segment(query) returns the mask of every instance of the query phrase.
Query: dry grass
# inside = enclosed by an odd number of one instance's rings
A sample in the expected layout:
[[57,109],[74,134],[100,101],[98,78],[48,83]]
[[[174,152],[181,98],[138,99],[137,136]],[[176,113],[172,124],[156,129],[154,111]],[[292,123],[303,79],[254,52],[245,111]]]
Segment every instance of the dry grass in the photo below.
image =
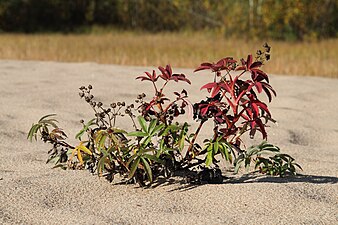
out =
[[[244,57],[249,53],[255,53],[257,49],[261,47],[264,41],[251,41],[228,39],[209,33],[172,33],[150,34],[126,32],[110,32],[112,33],[98,34],[71,35],[53,34],[25,35],[23,34],[0,34],[0,59],[37,60],[45,60],[75,62],[92,61],[100,63],[127,65],[157,66],[169,63],[174,67],[194,68],[204,61],[213,61],[225,56]],[[338,78],[337,60],[338,58],[338,39],[309,43],[293,43],[270,41],[269,43],[272,47],[272,60],[266,65],[265,69],[270,73],[276,74],[305,75],[312,75]]]

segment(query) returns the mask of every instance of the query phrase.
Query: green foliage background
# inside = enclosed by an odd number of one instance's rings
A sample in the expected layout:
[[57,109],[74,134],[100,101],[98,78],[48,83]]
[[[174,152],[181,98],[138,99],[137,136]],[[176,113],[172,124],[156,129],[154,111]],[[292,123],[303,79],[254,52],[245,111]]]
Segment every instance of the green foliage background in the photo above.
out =
[[70,0],[0,0],[0,32],[24,32],[28,33],[39,32],[84,32],[94,25],[113,27],[121,29],[143,30],[152,32],[165,31],[200,30],[209,29],[221,32],[226,36],[241,36],[260,38],[270,38],[282,40],[295,40],[333,38],[338,36],[338,0],[332,0],[211,0]]

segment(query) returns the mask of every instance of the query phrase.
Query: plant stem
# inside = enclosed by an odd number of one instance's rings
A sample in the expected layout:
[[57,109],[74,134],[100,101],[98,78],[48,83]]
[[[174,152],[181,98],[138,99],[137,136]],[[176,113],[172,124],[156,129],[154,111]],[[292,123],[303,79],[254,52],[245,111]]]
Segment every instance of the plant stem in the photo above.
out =
[[189,152],[191,152],[193,148],[194,144],[201,129],[203,125],[206,121],[207,120],[202,120],[199,125],[193,137],[192,141],[191,141],[188,149],[185,156],[185,159],[188,159],[190,162],[191,158],[189,160],[188,157]]

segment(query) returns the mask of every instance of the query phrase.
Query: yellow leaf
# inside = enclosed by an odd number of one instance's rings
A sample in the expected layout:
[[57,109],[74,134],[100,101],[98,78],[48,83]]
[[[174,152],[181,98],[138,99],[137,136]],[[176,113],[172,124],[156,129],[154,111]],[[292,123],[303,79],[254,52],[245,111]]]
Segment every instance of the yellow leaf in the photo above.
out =
[[92,152],[85,146],[81,144],[81,146],[80,144],[77,148],[82,151],[90,155],[92,155]]
[[81,165],[83,164],[83,161],[81,153],[79,148],[77,152],[77,157]]

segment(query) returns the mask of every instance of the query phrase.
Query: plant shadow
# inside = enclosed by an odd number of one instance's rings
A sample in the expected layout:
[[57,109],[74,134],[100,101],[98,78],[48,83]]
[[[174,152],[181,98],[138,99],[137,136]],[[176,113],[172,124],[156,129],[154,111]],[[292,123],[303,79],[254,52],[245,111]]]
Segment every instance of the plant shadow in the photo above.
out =
[[299,174],[295,176],[277,177],[269,176],[265,176],[252,174],[248,174],[242,176],[238,178],[231,178],[224,182],[225,184],[228,183],[234,184],[251,183],[303,183],[324,184],[337,184],[338,182],[338,177],[328,176],[309,175],[305,175]]
[[[223,183],[219,184],[214,184],[212,185],[236,184],[261,183],[302,183],[323,184],[338,184],[338,177],[330,176],[308,175],[299,174],[295,176],[278,177],[274,176],[265,176],[265,175],[250,173],[252,174],[247,174],[240,177],[224,177]],[[187,183],[184,179],[177,179],[172,178],[168,179],[163,178],[156,181],[150,188],[155,188],[161,186],[168,186],[174,184],[179,184],[179,187],[174,188],[168,191],[170,192],[177,191],[188,191],[199,187],[208,183],[196,184],[191,184]]]
[[[237,185],[253,183],[301,183],[324,184],[338,184],[338,177],[329,176],[307,175],[299,174],[295,176],[291,176],[281,177],[261,175],[262,174],[249,173],[251,174],[246,174],[239,177],[223,177],[223,182],[218,184],[213,183],[212,185],[237,184]],[[176,187],[169,190],[167,192],[182,191],[187,191],[209,184],[207,183],[191,183],[187,182],[185,178],[181,176],[176,176],[169,178],[159,178],[150,185],[148,186],[138,186],[135,188],[145,188],[154,189],[160,187],[165,187],[175,185]],[[114,183],[120,185],[124,185],[127,183],[125,182]]]
[[172,188],[174,189],[169,190],[169,192],[178,191],[185,191],[193,189],[198,187],[202,185],[203,184],[195,184],[187,183],[187,182],[184,178],[180,176],[176,176],[175,178],[168,178],[170,179],[164,178],[159,178],[156,182],[152,184],[150,188],[156,188],[162,186],[162,187],[176,184],[180,185],[176,188]]

